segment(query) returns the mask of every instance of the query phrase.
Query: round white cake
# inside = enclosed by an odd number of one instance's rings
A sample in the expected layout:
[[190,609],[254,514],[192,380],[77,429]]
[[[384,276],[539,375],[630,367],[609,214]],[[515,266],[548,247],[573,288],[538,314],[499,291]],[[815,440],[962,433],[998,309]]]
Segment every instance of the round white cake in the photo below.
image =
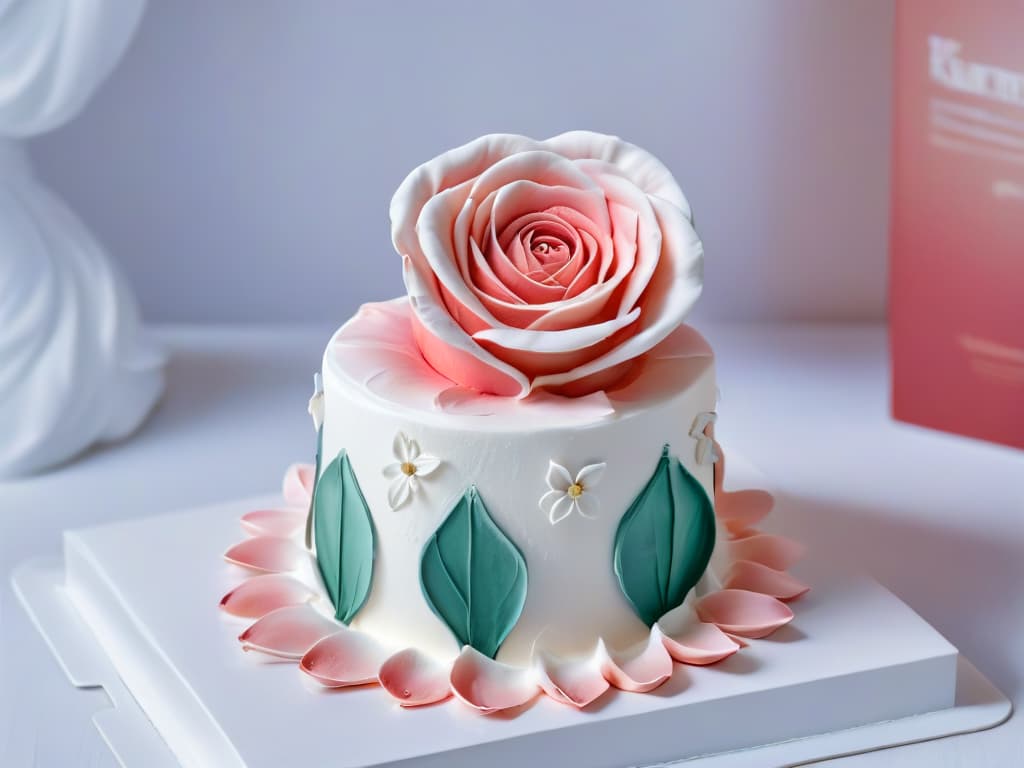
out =
[[730,657],[749,638],[762,638],[793,619],[785,603],[808,589],[785,571],[800,554],[795,543],[755,528],[772,507],[772,496],[759,490],[724,491],[724,459],[713,435],[717,391],[712,349],[684,320],[703,289],[703,250],[688,202],[667,168],[648,152],[612,136],[576,131],[541,141],[508,134],[488,135],[440,155],[410,172],[391,200],[392,241],[401,259],[407,296],[365,306],[332,336],[309,408],[317,430],[317,464],[290,467],[283,487],[288,509],[253,512],[242,521],[253,537],[225,553],[229,561],[264,573],[223,597],[223,610],[258,620],[238,637],[244,648],[298,660],[302,670],[325,686],[377,683],[405,706],[427,705],[454,696],[483,713],[518,708],[542,690],[557,701],[585,708],[610,688],[651,692],[672,676],[674,663],[713,664]]
[[[421,563],[429,541],[467,491],[474,486],[491,519],[525,560],[528,584],[522,610],[496,655],[500,661],[527,664],[535,649],[561,656],[590,654],[600,638],[611,648],[628,648],[646,639],[650,629],[635,613],[616,578],[613,562],[616,534],[624,513],[649,481],[665,449],[699,482],[710,503],[713,479],[711,447],[702,430],[715,406],[716,391],[712,353],[702,337],[686,325],[677,330],[625,388],[575,399],[542,394],[521,400],[473,395],[439,376],[420,358],[410,331],[408,300],[367,305],[332,337],[323,360],[324,403],[321,464],[346,453],[372,519],[376,547],[369,593],[350,624],[394,646],[411,645],[446,660],[459,654],[462,643],[433,609],[422,588]],[[592,469],[573,490],[578,475],[586,466]],[[427,475],[414,470],[427,457]]]

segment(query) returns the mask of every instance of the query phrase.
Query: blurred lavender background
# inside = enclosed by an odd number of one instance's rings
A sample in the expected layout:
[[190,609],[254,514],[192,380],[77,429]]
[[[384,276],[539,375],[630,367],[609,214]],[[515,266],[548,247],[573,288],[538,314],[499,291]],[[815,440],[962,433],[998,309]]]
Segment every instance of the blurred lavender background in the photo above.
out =
[[342,322],[361,302],[401,293],[400,264],[390,245],[387,211],[392,192],[412,166],[487,131],[521,132],[539,138],[577,127],[618,134],[653,151],[672,168],[692,203],[707,252],[707,287],[696,316],[705,319],[872,320],[884,316],[892,6],[890,0],[746,0],[482,3],[477,1],[391,2],[179,0],[150,3],[137,37],[119,69],[75,122],[31,144],[40,175],[80,213],[126,271],[150,322]]

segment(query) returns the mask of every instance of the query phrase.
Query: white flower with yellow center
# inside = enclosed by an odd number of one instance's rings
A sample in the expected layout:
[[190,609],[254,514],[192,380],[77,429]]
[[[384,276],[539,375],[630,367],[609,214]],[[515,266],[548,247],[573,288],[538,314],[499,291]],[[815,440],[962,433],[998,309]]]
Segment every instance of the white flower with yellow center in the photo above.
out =
[[396,461],[383,467],[383,473],[386,477],[393,478],[388,490],[388,502],[392,510],[396,510],[403,506],[419,488],[419,479],[429,475],[440,466],[441,460],[434,456],[422,453],[417,441],[409,439],[404,433],[400,432],[395,435],[393,442],[393,454]]
[[539,506],[548,516],[550,523],[554,525],[567,517],[574,511],[587,518],[595,518],[600,508],[599,500],[592,490],[598,484],[606,468],[606,463],[598,463],[585,466],[573,477],[565,467],[553,461],[549,461],[549,467],[546,477],[547,486],[551,489],[540,498]]

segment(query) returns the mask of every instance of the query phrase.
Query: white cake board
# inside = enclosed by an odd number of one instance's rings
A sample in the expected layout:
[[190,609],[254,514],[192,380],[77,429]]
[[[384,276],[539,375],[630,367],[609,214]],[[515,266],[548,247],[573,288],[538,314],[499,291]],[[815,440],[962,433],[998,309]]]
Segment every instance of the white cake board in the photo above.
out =
[[704,668],[678,666],[672,681],[650,695],[611,693],[582,713],[543,697],[515,717],[482,717],[455,700],[418,710],[403,710],[376,687],[327,691],[305,678],[294,663],[264,663],[241,651],[235,638],[245,625],[221,614],[218,599],[247,574],[222,560],[221,553],[242,536],[238,517],[269,500],[259,499],[66,533],[64,562],[31,561],[15,571],[14,587],[74,685],[104,687],[114,706],[95,715],[98,728],[124,766],[302,766],[533,766],[566,765],[605,768],[656,765],[685,760],[702,768],[790,765],[991,727],[1008,718],[1011,705],[953,647],[902,602],[871,579],[834,573],[811,562],[796,572],[814,588],[794,605],[796,620],[768,639],[757,641],[721,664]]

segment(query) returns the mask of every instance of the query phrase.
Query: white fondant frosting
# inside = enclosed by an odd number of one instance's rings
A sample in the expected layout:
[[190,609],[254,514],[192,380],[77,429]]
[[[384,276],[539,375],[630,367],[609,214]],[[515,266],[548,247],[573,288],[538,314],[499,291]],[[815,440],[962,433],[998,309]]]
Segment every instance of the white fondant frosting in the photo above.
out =
[[[713,358],[705,340],[685,325],[653,351],[638,376],[623,389],[574,400],[538,393],[525,399],[478,397],[456,390],[425,363],[412,339],[409,302],[404,298],[366,306],[333,336],[323,360],[323,465],[345,449],[373,518],[378,542],[370,597],[350,625],[392,646],[412,646],[438,659],[451,662],[461,650],[448,627],[430,609],[419,586],[422,548],[467,489],[474,484],[492,519],[525,557],[529,579],[525,607],[496,657],[499,661],[528,666],[538,653],[570,658],[593,653],[600,639],[611,652],[628,648],[648,640],[650,630],[636,615],[619,587],[611,559],[619,520],[652,475],[665,444],[712,498],[713,467],[699,462],[689,432],[699,414],[714,411],[716,393]],[[405,499],[399,513],[392,512],[394,474],[380,468],[397,463],[396,451],[411,457],[407,444],[395,447],[398,434],[442,459]],[[551,490],[568,497],[570,485],[581,485],[576,500],[599,493],[600,509],[587,507],[588,514],[571,514],[552,526],[552,507],[538,507],[538,500]]]

